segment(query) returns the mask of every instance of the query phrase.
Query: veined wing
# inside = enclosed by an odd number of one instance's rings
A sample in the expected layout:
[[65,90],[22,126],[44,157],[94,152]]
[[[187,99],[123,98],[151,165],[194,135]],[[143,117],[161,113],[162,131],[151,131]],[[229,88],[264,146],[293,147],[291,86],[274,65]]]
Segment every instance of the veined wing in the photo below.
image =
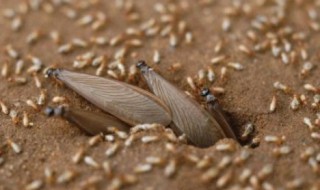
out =
[[88,133],[92,135],[95,135],[101,133],[110,133],[109,127],[113,127],[119,130],[128,132],[130,128],[129,129],[129,125],[123,122],[119,119],[115,117],[108,114],[102,113],[97,113],[71,108],[66,108],[63,114],[63,117],[67,119],[67,120],[76,124],[80,128]]
[[172,114],[172,119],[175,124],[182,132],[186,134],[189,139],[196,145],[203,147],[211,146],[220,139],[225,137],[224,133],[215,119],[204,109],[195,101],[186,95],[185,93],[174,86],[160,76],[151,69],[149,69],[142,72],[149,86],[153,92],[155,94],[165,103],[166,103],[171,110]]
[[57,74],[57,78],[64,82],[69,87],[81,95],[86,99],[98,107],[111,114],[132,125],[144,123],[158,123],[167,126],[171,121],[171,114],[166,105],[162,104],[161,100],[150,93],[146,91],[140,90],[133,86],[117,81],[100,77],[63,70],[59,70]]

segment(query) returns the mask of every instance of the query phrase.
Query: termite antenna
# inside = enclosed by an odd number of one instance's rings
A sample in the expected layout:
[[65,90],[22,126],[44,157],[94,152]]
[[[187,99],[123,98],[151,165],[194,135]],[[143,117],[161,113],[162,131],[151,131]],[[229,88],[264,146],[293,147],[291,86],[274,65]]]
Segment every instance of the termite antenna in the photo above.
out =
[[57,77],[60,71],[60,69],[50,68],[46,71],[45,78],[46,76],[46,78],[54,76],[55,77]]
[[151,68],[146,64],[147,63],[143,60],[141,60],[136,63],[136,67],[143,73],[144,73],[149,69]]

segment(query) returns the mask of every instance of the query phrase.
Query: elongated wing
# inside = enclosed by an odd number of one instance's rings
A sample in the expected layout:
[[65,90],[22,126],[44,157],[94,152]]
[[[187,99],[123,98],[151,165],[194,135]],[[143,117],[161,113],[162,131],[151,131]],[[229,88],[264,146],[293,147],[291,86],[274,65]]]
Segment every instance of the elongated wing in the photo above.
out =
[[119,119],[115,117],[108,114],[102,113],[97,113],[71,108],[66,108],[62,116],[69,121],[76,124],[79,128],[83,130],[92,135],[95,135],[101,133],[110,133],[110,127],[113,127],[118,129],[119,130],[128,132],[130,128],[130,126]]
[[217,120],[224,132],[228,138],[232,138],[236,140],[238,140],[237,139],[231,127],[226,119],[226,117],[218,102],[207,102],[208,106],[209,109],[213,117]]
[[58,70],[56,74],[57,78],[65,83],[69,87],[78,93],[86,99],[98,107],[131,125],[135,125],[145,123],[158,123],[167,126],[171,121],[171,114],[167,106],[162,103],[160,99],[148,92],[128,84],[113,80],[95,76],[84,74],[63,70]]
[[151,69],[144,70],[142,72],[150,88],[153,92],[156,95],[165,103],[166,103],[171,110],[172,114],[172,119],[175,125],[179,128],[181,132],[185,133],[190,141],[192,141],[196,145],[202,147],[207,147],[213,145],[217,141],[225,136],[224,132],[220,127],[216,120],[204,109],[195,101],[186,95],[185,93],[174,86],[160,76]]

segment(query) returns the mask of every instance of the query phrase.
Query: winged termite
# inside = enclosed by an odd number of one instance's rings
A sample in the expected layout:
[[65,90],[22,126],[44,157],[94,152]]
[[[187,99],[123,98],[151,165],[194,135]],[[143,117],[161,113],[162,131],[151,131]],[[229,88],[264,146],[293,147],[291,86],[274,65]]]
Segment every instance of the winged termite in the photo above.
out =
[[130,126],[119,119],[111,115],[104,113],[98,113],[81,110],[64,106],[60,106],[55,108],[47,107],[45,110],[45,114],[48,116],[60,116],[64,118],[70,122],[76,124],[79,128],[83,130],[89,134],[94,135],[102,133],[107,134],[105,133],[110,133],[110,128],[114,127],[115,128],[121,131],[125,131],[128,132],[130,128],[129,129]]
[[137,65],[147,82],[149,87],[153,92],[156,95],[171,109],[173,122],[176,126],[181,132],[186,134],[188,139],[193,143],[198,146],[203,147],[207,147],[212,145],[220,139],[226,137],[225,133],[222,129],[220,125],[210,114],[210,113],[200,106],[196,101],[191,98],[181,90],[177,88],[166,80],[156,73],[143,61],[139,61]]
[[201,92],[201,96],[205,97],[208,109],[211,113],[212,115],[217,121],[220,125],[222,129],[228,138],[234,138],[232,139],[238,140],[237,139],[231,127],[226,119],[225,115],[218,101],[214,95],[212,94],[211,93],[208,88],[204,88]]
[[129,124],[133,126],[134,125],[148,123],[157,123],[166,126],[172,121],[170,110],[159,98],[148,92],[137,87],[125,83],[110,79],[79,73],[69,71],[61,69],[50,69],[46,72],[48,76],[54,76],[89,101],[98,107],[107,112]]

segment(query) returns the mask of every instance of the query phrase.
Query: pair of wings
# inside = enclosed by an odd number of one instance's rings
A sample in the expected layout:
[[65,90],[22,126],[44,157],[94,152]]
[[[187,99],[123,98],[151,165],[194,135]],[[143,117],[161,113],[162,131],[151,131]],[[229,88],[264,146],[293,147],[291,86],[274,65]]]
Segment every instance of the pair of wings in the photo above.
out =
[[128,84],[110,79],[98,77],[90,75],[72,72],[64,70],[60,70],[57,76],[58,79],[89,101],[101,109],[109,113],[131,125],[134,125],[146,123],[158,123],[167,126],[172,120],[169,108],[165,105],[156,97],[150,93]]
[[157,96],[129,84],[105,78],[63,70],[59,70],[56,77],[93,104],[105,111],[122,120],[130,125],[134,125],[146,123],[158,123],[166,126],[173,122],[179,131],[175,132],[185,133],[188,139],[194,144],[201,147],[207,147],[212,145],[217,141],[226,136],[218,122],[204,109],[194,100],[189,97],[182,91],[171,84],[151,69],[149,69],[142,73],[152,91]]

